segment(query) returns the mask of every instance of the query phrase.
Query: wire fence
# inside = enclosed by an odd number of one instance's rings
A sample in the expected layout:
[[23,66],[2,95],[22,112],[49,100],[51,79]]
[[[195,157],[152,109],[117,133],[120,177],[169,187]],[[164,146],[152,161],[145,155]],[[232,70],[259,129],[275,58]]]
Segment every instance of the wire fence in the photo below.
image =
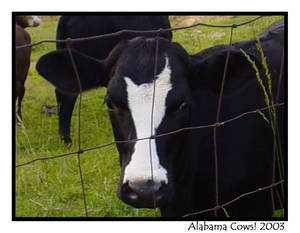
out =
[[[197,215],[209,212],[213,212],[216,217],[218,216],[218,210],[223,210],[226,216],[228,216],[225,207],[235,202],[244,197],[266,190],[270,190],[273,211],[275,210],[274,189],[277,186],[285,182],[283,179],[279,181],[275,181],[275,162],[276,158],[274,148],[272,183],[268,185],[246,193],[244,193],[225,203],[219,204],[219,176],[217,142],[217,131],[218,127],[229,124],[248,115],[260,113],[271,108],[278,108],[285,105],[283,102],[279,103],[279,92],[283,77],[284,63],[284,50],[282,54],[280,71],[276,97],[276,103],[273,105],[245,112],[230,119],[220,122],[220,112],[222,104],[223,94],[230,54],[232,49],[232,41],[234,29],[244,25],[246,25],[258,20],[264,16],[259,16],[249,20],[238,24],[224,25],[216,25],[199,23],[188,26],[154,30],[122,30],[114,33],[73,39],[68,38],[64,40],[44,40],[34,43],[20,46],[16,46],[16,49],[20,49],[28,47],[36,46],[43,43],[65,43],[66,45],[79,89],[79,98],[78,102],[79,108],[77,125],[78,123],[78,147],[76,151],[47,157],[41,157],[19,164],[14,167],[18,168],[23,167],[38,161],[56,159],[73,155],[77,155],[78,172],[82,191],[82,199],[86,218],[88,216],[88,212],[80,158],[85,152],[93,150],[99,149],[113,145],[125,143],[132,143],[143,140],[149,140],[149,148],[151,172],[152,180],[153,180],[152,158],[151,145],[151,140],[157,138],[179,133],[185,131],[194,130],[198,130],[206,128],[213,128],[214,158],[215,180],[215,206],[211,208],[187,214],[182,217],[187,217]],[[151,116],[151,135],[147,137],[121,141],[114,141],[104,144],[88,148],[81,148],[80,129],[80,118],[82,94],[82,88],[76,64],[72,54],[71,43],[110,37],[123,34],[124,33],[132,33],[137,35],[144,34],[155,34],[156,45],[155,50],[154,72],[153,77],[153,90]],[[217,111],[215,123],[207,125],[203,125],[192,127],[187,127],[161,134],[155,134],[153,131],[153,115],[155,103],[156,80],[157,74],[157,68],[159,35],[166,32],[181,30],[192,28],[197,26],[227,28],[231,28],[226,60],[223,73],[221,87],[217,107]],[[153,206],[156,207],[155,194],[153,191]]]

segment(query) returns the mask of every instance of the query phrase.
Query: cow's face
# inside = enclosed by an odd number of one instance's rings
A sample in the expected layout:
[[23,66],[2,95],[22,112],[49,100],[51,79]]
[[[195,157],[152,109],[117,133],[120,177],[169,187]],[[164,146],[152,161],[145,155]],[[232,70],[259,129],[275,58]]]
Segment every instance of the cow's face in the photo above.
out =
[[[164,40],[160,40],[157,67],[156,80],[154,84],[154,70],[155,40],[139,38],[121,45],[114,50],[108,60],[112,76],[107,89],[106,101],[116,141],[141,139],[179,129],[187,125],[189,118],[189,91],[185,76],[184,70],[178,56],[173,52],[171,47],[164,47]],[[183,138],[181,133],[157,138],[117,144],[120,157],[121,171],[118,193],[119,198],[125,202],[136,207],[148,207],[161,206],[172,198],[174,177],[173,170],[174,163],[180,154]]]

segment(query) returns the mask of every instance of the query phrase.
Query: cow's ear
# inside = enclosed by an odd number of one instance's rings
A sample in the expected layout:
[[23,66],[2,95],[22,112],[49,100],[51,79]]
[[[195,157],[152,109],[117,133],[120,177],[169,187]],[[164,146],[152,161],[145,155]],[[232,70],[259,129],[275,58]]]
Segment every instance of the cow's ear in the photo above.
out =
[[[221,50],[223,51],[216,52],[200,60],[196,58],[191,56],[189,64],[190,66],[191,76],[190,80],[191,84],[191,88],[207,88],[214,92],[218,94],[220,90],[223,77],[227,54],[227,50]],[[230,53],[229,61],[227,69],[225,84],[224,89],[224,94],[233,93],[241,88],[245,85],[251,80],[255,79],[255,71],[250,63],[241,51],[233,49]],[[257,66],[260,67],[260,62],[258,58],[251,54],[248,54],[252,60],[254,60]]]
[[[42,56],[38,61],[36,67],[38,73],[52,84],[61,91],[68,94],[78,94],[80,89],[78,83],[72,63],[70,57],[69,53],[66,48],[60,50],[56,50],[47,54]],[[108,76],[105,67],[104,61],[94,59],[79,52],[73,49],[71,49],[74,60],[77,68],[82,89],[84,91],[101,86],[106,86],[108,81]]]

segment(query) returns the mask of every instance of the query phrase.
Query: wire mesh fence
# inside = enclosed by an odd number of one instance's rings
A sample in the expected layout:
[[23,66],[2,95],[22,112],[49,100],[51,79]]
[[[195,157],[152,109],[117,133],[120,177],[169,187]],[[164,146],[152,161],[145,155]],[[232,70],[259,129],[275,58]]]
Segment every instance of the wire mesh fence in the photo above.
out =
[[[229,124],[241,118],[243,118],[249,115],[256,114],[267,111],[271,108],[279,108],[285,105],[283,102],[279,103],[279,89],[283,79],[284,61],[284,53],[283,51],[281,62],[278,86],[276,96],[276,101],[272,106],[268,106],[261,108],[248,111],[229,119],[220,122],[220,112],[222,104],[223,95],[230,55],[232,48],[233,33],[234,29],[251,23],[262,18],[262,15],[241,23],[228,25],[216,25],[199,23],[188,26],[154,30],[123,30],[113,33],[88,37],[74,39],[68,38],[64,40],[44,40],[31,44],[16,46],[16,49],[20,49],[39,45],[43,43],[65,43],[75,75],[79,90],[79,95],[78,104],[79,108],[77,120],[78,130],[78,146],[77,150],[67,153],[44,157],[40,157],[26,162],[14,165],[18,169],[38,161],[49,160],[75,155],[77,156],[78,172],[82,193],[82,200],[86,217],[89,217],[87,205],[80,158],[85,152],[123,143],[131,143],[144,140],[148,140],[149,142],[150,164],[152,168],[152,163],[151,140],[185,131],[196,130],[200,130],[206,128],[213,128],[214,156],[215,182],[215,206],[211,208],[187,214],[182,217],[187,217],[209,212],[213,212],[216,217],[218,216],[218,210],[222,209],[226,215],[226,207],[244,197],[266,190],[270,190],[270,194],[272,198],[272,208],[275,209],[274,190],[275,187],[285,182],[283,179],[276,182],[275,176],[276,158],[274,154],[273,159],[273,168],[272,183],[268,185],[237,196],[233,199],[225,203],[220,203],[219,198],[219,177],[217,141],[217,133],[218,127]],[[81,143],[80,134],[81,122],[80,118],[82,95],[82,88],[76,64],[72,54],[71,45],[73,42],[77,42],[107,38],[118,35],[122,35],[124,33],[132,33],[137,35],[144,34],[156,34],[155,60],[154,64],[153,84],[154,84],[152,100],[151,119],[151,134],[147,137],[121,141],[113,141],[108,143],[87,148],[82,148]],[[180,128],[180,129],[161,134],[156,134],[153,131],[153,115],[155,104],[155,98],[157,70],[159,39],[159,35],[165,32],[183,30],[197,26],[221,28],[230,28],[230,37],[228,43],[228,49],[226,57],[217,107],[215,123],[207,125],[201,125],[193,127]],[[155,198],[153,198],[154,206],[156,208]],[[151,170],[152,181],[153,179],[153,169]]]

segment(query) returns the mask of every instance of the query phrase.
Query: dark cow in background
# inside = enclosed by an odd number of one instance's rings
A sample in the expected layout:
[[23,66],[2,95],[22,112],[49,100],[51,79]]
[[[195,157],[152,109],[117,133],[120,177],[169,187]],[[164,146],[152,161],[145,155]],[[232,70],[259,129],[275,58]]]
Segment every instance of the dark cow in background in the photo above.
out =
[[[76,38],[93,36],[116,32],[124,29],[139,30],[150,30],[162,28],[169,28],[170,24],[167,16],[62,16],[59,21],[57,29],[57,39]],[[123,39],[131,39],[137,35],[131,33],[127,33],[121,35],[102,39],[90,40],[82,42],[72,43],[71,47],[81,52],[86,55],[99,59],[105,59],[113,47]],[[72,112],[78,95],[70,96],[65,94],[57,87],[55,91],[59,112],[59,133],[62,139],[66,144],[71,143],[70,132],[70,128]],[[172,34],[170,32],[160,35],[171,41]],[[63,49],[66,47],[65,43],[57,43],[57,49]],[[146,36],[154,36],[149,34]]]
[[[25,93],[25,86],[24,86],[30,64],[30,56],[31,50],[30,46],[25,48],[15,49],[15,101],[18,101],[17,110],[17,122],[20,122],[22,120],[21,111],[21,103]],[[40,25],[40,19],[36,16],[15,16],[15,46],[19,46],[29,44],[31,40],[28,32],[23,29],[29,27],[34,27]]]
[[[151,124],[151,116],[153,89],[154,58],[156,42],[154,38],[137,37],[120,43],[114,48],[105,60],[97,60],[87,56],[74,49],[73,54],[80,74],[83,90],[105,85],[107,89],[105,100],[107,105],[116,141],[148,137],[152,134],[161,134],[186,127],[214,124],[220,88],[227,52],[226,46],[217,46],[191,57],[179,44],[159,37],[158,60],[153,118],[153,124]],[[159,207],[163,216],[180,216],[210,208],[215,207],[215,180],[213,128],[183,131],[179,133],[151,139],[149,145],[149,140],[141,140],[134,142],[117,144],[120,158],[121,172],[117,196],[126,203],[138,208],[148,208]],[[251,114],[217,128],[217,138],[219,177],[219,203],[223,204],[242,194],[272,184],[273,133],[269,124],[258,114]],[[252,67],[241,52],[240,47],[254,60],[259,67],[262,77],[264,72],[260,66],[261,62],[253,40],[233,44],[230,57],[220,117],[220,121],[230,119],[243,113],[265,107],[263,92],[257,81]],[[78,87],[66,48],[45,54],[38,62],[37,69],[40,74],[64,93],[78,94]],[[265,190],[239,200],[225,207],[230,217],[253,217],[257,219],[261,217],[272,216],[270,190]],[[272,30],[268,30],[260,36],[260,41],[269,65],[274,93],[276,93],[283,50],[284,26],[281,24]],[[281,134],[283,153],[285,146],[284,121],[285,107],[280,106],[277,111],[278,126]],[[285,97],[283,85],[280,89],[279,101],[284,103]],[[208,212],[198,217],[213,216],[213,212]],[[224,211],[218,210],[218,216],[224,216]],[[151,160],[149,149],[150,145],[152,153]]]

